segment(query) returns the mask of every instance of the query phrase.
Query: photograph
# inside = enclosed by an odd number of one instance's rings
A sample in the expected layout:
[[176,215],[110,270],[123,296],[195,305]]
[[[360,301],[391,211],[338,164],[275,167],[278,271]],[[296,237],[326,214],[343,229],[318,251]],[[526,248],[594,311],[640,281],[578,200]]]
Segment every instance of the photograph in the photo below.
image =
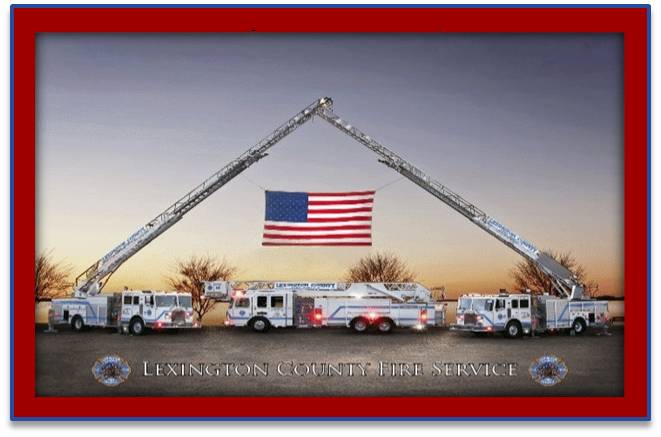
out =
[[[37,394],[56,396],[102,395],[399,396],[514,396],[622,396],[623,283],[622,38],[617,35],[454,36],[436,35],[74,35],[46,34],[36,37],[37,88],[36,323],[51,323],[59,333],[37,332]],[[89,365],[113,351],[132,369],[126,383],[110,390]],[[74,375],[81,384],[71,384],[65,375]]]
[[[176,416],[403,417],[648,417],[648,241],[646,68],[633,71],[634,43],[623,32],[564,30],[513,31],[425,30],[356,30],[350,25],[341,31],[259,27],[209,32],[202,17],[197,31],[130,23],[115,33],[103,21],[84,30],[36,31],[23,50],[14,46],[13,66],[31,69],[31,76],[14,75],[14,222],[15,242],[26,241],[15,260],[12,312],[12,359],[32,363],[18,371],[27,387],[24,415],[66,399],[165,403],[180,399],[220,399],[237,405],[219,412],[179,410]],[[110,13],[133,15],[239,13],[235,8],[110,9]],[[79,23],[76,9],[16,9],[38,29],[42,19],[70,16]],[[53,415],[159,417],[169,410],[95,412],[85,408]],[[238,403],[281,400],[273,412],[239,411]],[[567,411],[506,407],[527,398],[530,403],[566,403]],[[511,14],[510,9],[461,9],[468,20],[480,13]],[[434,401],[422,410],[396,410],[395,403]],[[650,10],[644,7],[623,11],[639,22]],[[613,13],[617,10],[566,9],[566,14]],[[459,411],[471,402],[499,407]],[[310,403],[309,410],[286,410],[288,404]],[[18,278],[31,271],[34,301],[28,301],[29,277]],[[355,10],[355,14],[394,13],[398,10]],[[292,9],[291,13],[319,14],[318,9]],[[80,10],[98,17],[101,9]],[[616,406],[633,399],[627,411]]]

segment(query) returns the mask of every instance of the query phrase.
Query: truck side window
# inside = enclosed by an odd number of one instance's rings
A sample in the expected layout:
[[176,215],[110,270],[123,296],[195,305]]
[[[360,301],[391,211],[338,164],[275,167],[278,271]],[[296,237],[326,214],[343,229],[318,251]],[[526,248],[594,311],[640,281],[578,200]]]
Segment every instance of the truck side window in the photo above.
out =
[[522,299],[520,302],[520,307],[523,308],[529,308],[529,301],[526,299]]
[[492,311],[493,309],[494,304],[493,300],[487,300],[486,302],[485,309],[488,311]]
[[519,305],[518,306],[519,302],[519,301],[515,299],[511,301],[511,307],[514,309],[518,309]]
[[502,299],[497,299],[496,304],[496,310],[501,309],[503,309],[505,306],[504,300]]
[[127,296],[129,295],[125,296],[124,295],[123,304],[126,305],[130,305],[131,303],[131,296]]
[[138,305],[139,303],[139,298],[140,300],[139,296],[133,296],[133,303],[134,305]]
[[282,308],[284,305],[284,301],[283,296],[272,296],[271,299],[271,307],[274,308]]
[[261,308],[265,308],[267,305],[267,296],[258,296],[257,299],[257,307]]

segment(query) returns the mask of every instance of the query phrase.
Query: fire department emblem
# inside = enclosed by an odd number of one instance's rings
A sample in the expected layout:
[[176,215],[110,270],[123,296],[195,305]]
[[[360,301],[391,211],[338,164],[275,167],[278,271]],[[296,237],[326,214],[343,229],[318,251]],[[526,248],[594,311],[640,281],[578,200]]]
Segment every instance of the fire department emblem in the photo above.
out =
[[112,387],[123,383],[128,377],[131,372],[131,369],[128,363],[122,358],[116,355],[110,355],[97,359],[92,368],[92,372],[96,380],[101,384]]
[[548,387],[556,385],[564,379],[568,372],[568,368],[562,359],[552,355],[545,355],[534,361],[529,368],[529,372],[533,380],[543,386],[547,386]]

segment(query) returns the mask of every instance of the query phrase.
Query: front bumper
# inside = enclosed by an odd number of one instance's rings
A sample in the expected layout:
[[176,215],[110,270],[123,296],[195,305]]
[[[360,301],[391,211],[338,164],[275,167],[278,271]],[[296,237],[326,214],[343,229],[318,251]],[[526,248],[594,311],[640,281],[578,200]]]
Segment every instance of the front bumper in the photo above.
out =
[[454,324],[449,327],[451,331],[474,332],[495,332],[495,330],[492,326],[472,325],[462,325]]
[[148,326],[154,329],[197,329],[201,328],[201,324],[198,322],[174,323],[172,322],[156,322]]

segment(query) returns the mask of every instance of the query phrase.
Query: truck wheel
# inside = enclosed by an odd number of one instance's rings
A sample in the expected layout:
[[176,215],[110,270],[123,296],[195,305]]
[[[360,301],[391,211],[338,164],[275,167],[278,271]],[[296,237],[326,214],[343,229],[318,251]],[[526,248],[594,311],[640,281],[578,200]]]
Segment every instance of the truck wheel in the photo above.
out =
[[517,321],[510,321],[506,326],[505,333],[506,337],[510,338],[514,338],[521,337],[522,335],[522,328],[521,324]]
[[369,325],[369,323],[366,319],[362,317],[358,317],[351,322],[351,327],[354,331],[358,333],[362,333],[366,332]]
[[384,333],[391,333],[394,327],[394,325],[393,321],[387,318],[382,318],[384,319],[380,319],[377,323],[377,328],[379,332]]
[[139,318],[135,317],[137,318],[132,319],[129,324],[129,330],[132,335],[141,335],[144,333],[145,327],[143,321]]
[[84,322],[81,316],[77,315],[72,319],[71,324],[71,326],[73,330],[79,332],[83,330],[85,326]]
[[572,330],[573,328],[575,335],[579,335],[583,334],[586,330],[586,324],[582,317],[581,319],[580,317],[576,318],[572,324]]
[[250,325],[255,332],[266,332],[270,329],[270,324],[268,320],[262,317],[254,318]]

